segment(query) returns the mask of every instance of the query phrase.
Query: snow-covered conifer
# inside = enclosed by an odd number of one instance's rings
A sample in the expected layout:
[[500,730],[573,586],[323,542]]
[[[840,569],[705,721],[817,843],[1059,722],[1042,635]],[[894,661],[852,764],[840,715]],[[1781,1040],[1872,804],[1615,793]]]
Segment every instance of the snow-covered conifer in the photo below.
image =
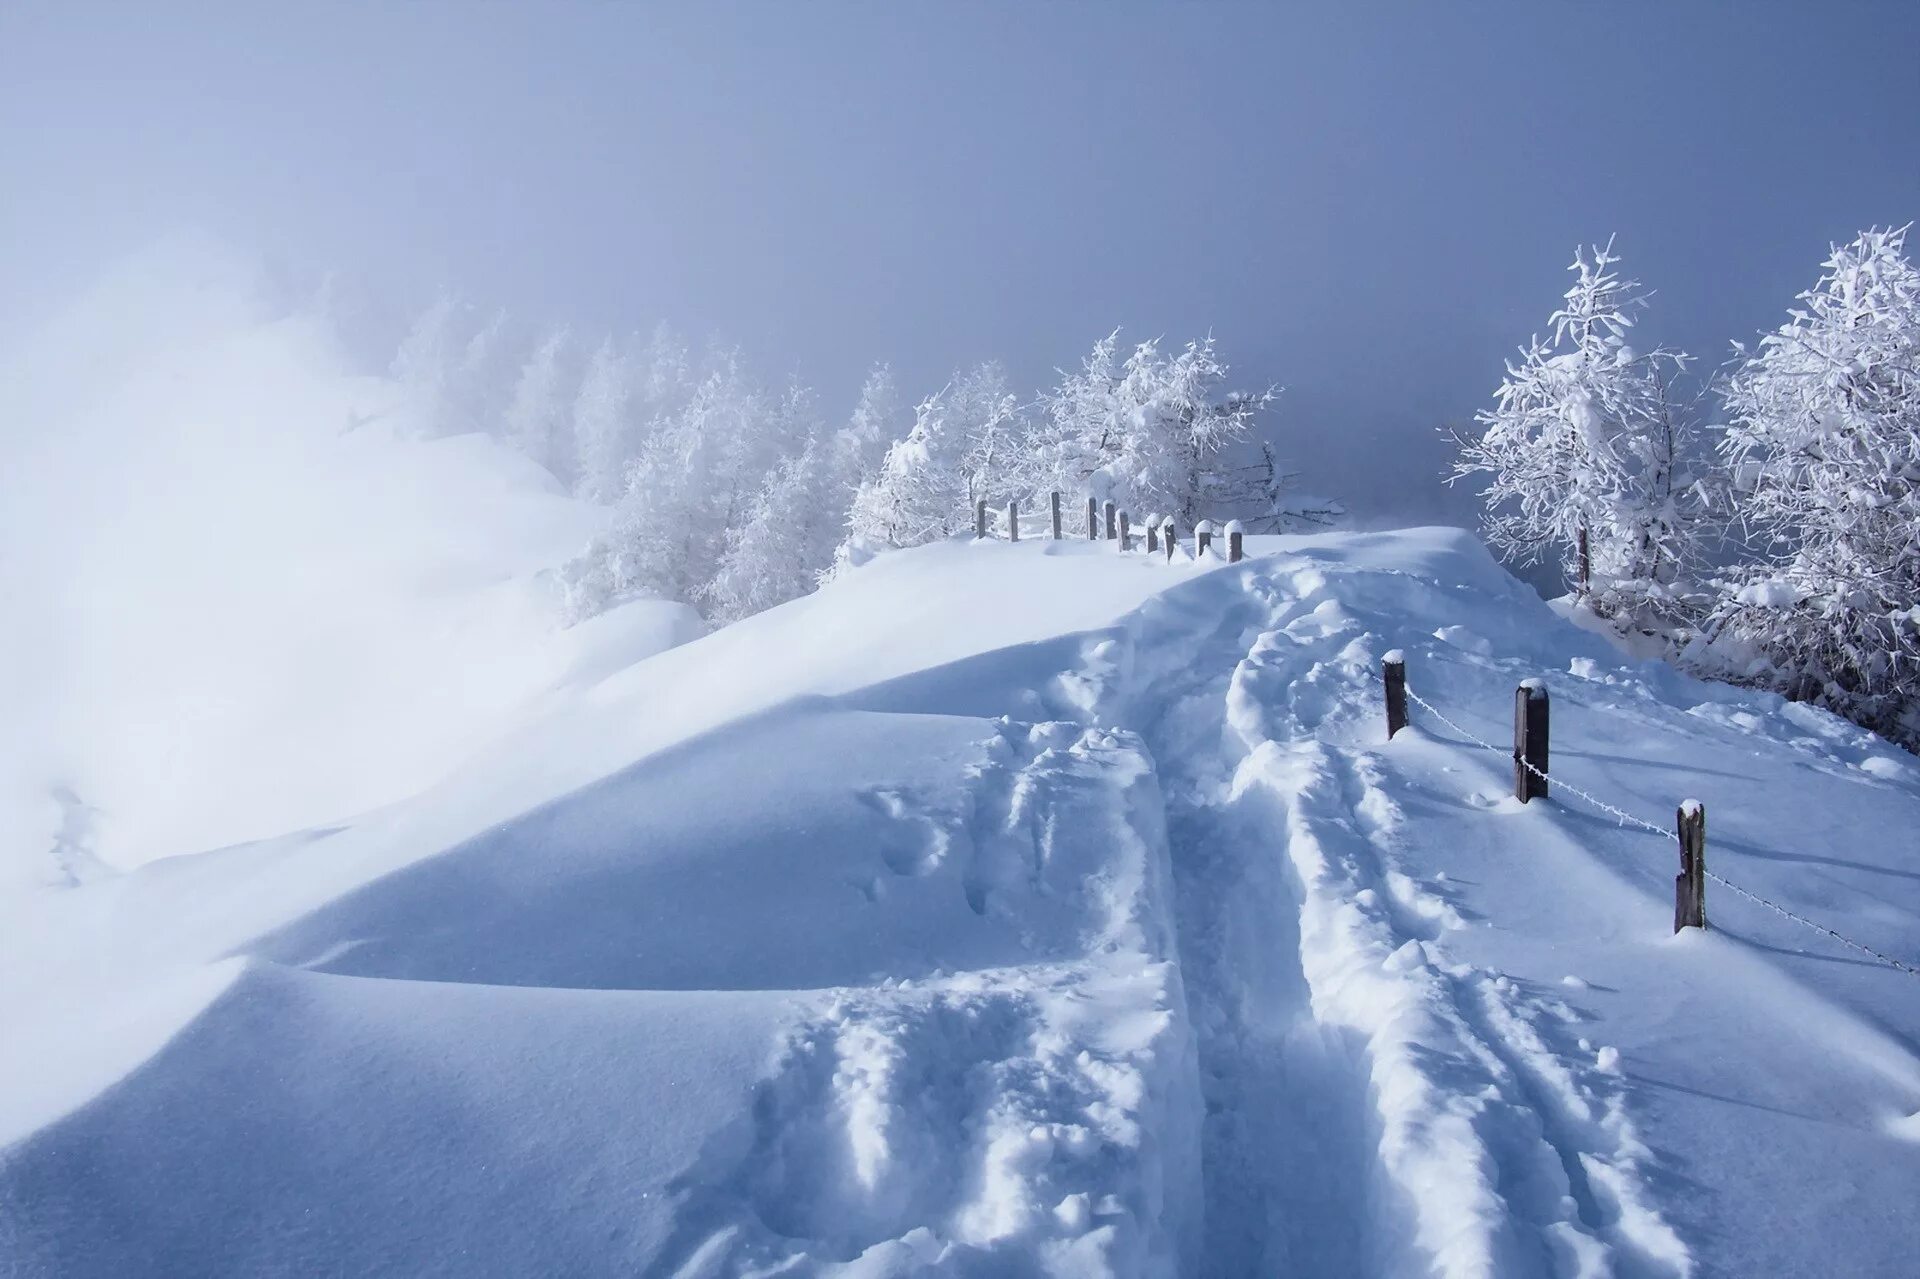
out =
[[415,318],[397,349],[389,373],[407,396],[409,407],[424,434],[437,435],[447,429],[445,423],[450,414],[449,394],[463,347],[456,334],[460,305],[450,293],[443,292]]
[[554,330],[541,340],[521,367],[503,415],[503,433],[508,444],[563,479],[562,467],[571,461],[561,436],[567,427],[567,407],[563,391],[563,358],[570,339],[566,328]]
[[633,413],[636,379],[632,358],[609,337],[605,338],[589,359],[572,407],[571,419],[575,450],[575,487],[580,496],[592,501],[612,502],[623,494],[625,468],[635,452]]

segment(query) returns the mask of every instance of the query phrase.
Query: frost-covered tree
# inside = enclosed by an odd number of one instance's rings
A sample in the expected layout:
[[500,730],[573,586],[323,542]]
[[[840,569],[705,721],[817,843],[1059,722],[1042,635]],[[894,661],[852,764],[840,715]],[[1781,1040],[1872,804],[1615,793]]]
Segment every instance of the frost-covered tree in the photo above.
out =
[[1904,253],[1905,229],[1868,231],[1846,246],[1833,248],[1816,287],[1801,295],[1787,322],[1741,356],[1723,387],[1727,420],[1718,445],[1730,469],[1735,514],[1763,559],[1738,571],[1708,631],[1720,658],[1745,645],[1750,651],[1737,674],[1779,685],[1910,743],[1920,742],[1920,274]]
[[1122,360],[1117,330],[1097,342],[1079,371],[1063,373],[1059,384],[1041,399],[1047,420],[1044,440],[1036,449],[1045,486],[1114,501],[1127,509],[1169,512],[1187,527],[1204,517],[1237,516],[1270,521],[1279,517],[1284,478],[1267,453],[1253,443],[1258,417],[1278,399],[1277,387],[1249,395],[1225,391],[1228,370],[1211,336],[1168,354],[1156,340],[1140,343]]
[[1577,252],[1571,268],[1577,278],[1551,319],[1551,336],[1533,338],[1507,366],[1492,409],[1478,413],[1479,435],[1452,434],[1461,451],[1449,480],[1486,476],[1484,527],[1490,543],[1507,558],[1533,563],[1550,554],[1560,554],[1579,594],[1595,612],[1622,625],[1664,632],[1685,612],[1684,583],[1696,554],[1689,482],[1681,470],[1688,432],[1687,420],[1671,399],[1670,385],[1689,357],[1663,348],[1638,350],[1628,338],[1646,298],[1638,282],[1617,274],[1618,255],[1608,246]]
[[390,363],[390,375],[406,394],[409,406],[423,433],[430,436],[444,432],[450,412],[449,394],[464,347],[457,334],[461,305],[450,293],[442,293],[414,319]]
[[968,443],[950,421],[945,388],[916,405],[914,423],[906,435],[891,446],[874,476],[860,487],[853,501],[848,528],[853,547],[877,549],[909,547],[951,536],[967,525],[968,488],[962,467]]
[[787,430],[805,427],[805,442],[798,452],[776,464],[751,503],[745,519],[722,558],[720,569],[702,592],[716,621],[732,621],[809,593],[830,570],[847,530],[850,508],[861,486],[877,474],[894,426],[897,400],[890,371],[883,365],[870,372],[846,427],[830,433],[808,424],[810,401],[788,397]]
[[963,509],[970,517],[976,503],[983,500],[997,508],[1028,496],[1038,476],[1035,441],[1017,397],[1010,390],[1004,368],[998,361],[988,361],[957,375],[943,394],[949,432],[962,445],[958,463],[965,491]]
[[590,501],[613,502],[624,490],[624,473],[636,449],[634,410],[636,375],[632,358],[609,337],[605,339],[590,357],[572,407],[571,422],[575,456],[575,491]]
[[443,429],[458,431],[480,431],[498,437],[502,431],[502,415],[512,378],[502,361],[509,335],[509,322],[505,309],[496,309],[490,318],[466,339],[450,373],[445,400]]
[[973,528],[975,502],[983,499],[996,506],[1029,494],[1034,476],[1035,451],[1016,397],[1008,391],[1004,369],[995,361],[962,372],[916,407],[913,427],[889,448],[877,470],[856,492],[849,521],[850,540],[856,548],[882,549],[915,546]]
[[895,381],[889,366],[880,363],[868,373],[846,427],[838,435],[835,442],[836,464],[850,494],[877,472],[889,447],[901,433],[901,408]]
[[809,399],[804,390],[791,393],[777,405],[770,405],[731,351],[713,355],[707,370],[682,410],[656,420],[636,460],[628,467],[616,527],[562,571],[573,614],[582,617],[628,597],[645,596],[699,603],[773,466],[811,434],[805,421]]
[[714,576],[700,588],[701,597],[715,621],[730,622],[810,593],[831,561],[845,524],[847,496],[835,482],[832,443],[816,435],[805,442],[799,453],[776,464],[750,503],[737,534],[729,540]]
[[502,431],[507,443],[563,480],[569,479],[569,441],[562,438],[568,428],[568,407],[563,384],[565,373],[563,362],[570,339],[566,328],[554,330],[541,340],[521,367],[502,417]]

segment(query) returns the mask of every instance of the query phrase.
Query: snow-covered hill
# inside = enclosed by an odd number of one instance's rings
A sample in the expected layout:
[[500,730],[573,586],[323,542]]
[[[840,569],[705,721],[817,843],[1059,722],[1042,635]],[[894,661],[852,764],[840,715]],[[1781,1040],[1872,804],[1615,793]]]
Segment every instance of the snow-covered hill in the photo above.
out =
[[[163,243],[114,267],[21,345],[0,354],[0,590],[13,620],[0,642],[0,886],[256,838],[404,799],[439,777],[553,685],[657,651],[702,629],[688,608],[646,602],[566,633],[550,571],[606,526],[607,512],[566,495],[545,471],[478,433],[432,438],[395,381],[359,375],[326,322],[262,304],[258,270],[230,251],[191,239]],[[57,841],[69,868],[50,866],[43,854]]]
[[[1118,555],[1105,543],[949,543],[883,557],[818,594],[629,666],[581,670],[501,725],[478,756],[410,799],[361,816],[68,889],[23,890],[0,905],[0,1263],[18,1274],[1728,1274],[1908,1274],[1920,1191],[1920,980],[1714,888],[1708,933],[1670,934],[1675,847],[1557,795],[1523,807],[1510,798],[1504,742],[1517,681],[1543,677],[1554,699],[1553,774],[1659,824],[1688,796],[1706,802],[1712,870],[1891,956],[1918,961],[1920,767],[1831,716],[1633,664],[1554,615],[1459,532],[1418,531],[1258,540],[1242,565]],[[1445,713],[1384,742],[1377,664],[1402,648],[1414,691]]]

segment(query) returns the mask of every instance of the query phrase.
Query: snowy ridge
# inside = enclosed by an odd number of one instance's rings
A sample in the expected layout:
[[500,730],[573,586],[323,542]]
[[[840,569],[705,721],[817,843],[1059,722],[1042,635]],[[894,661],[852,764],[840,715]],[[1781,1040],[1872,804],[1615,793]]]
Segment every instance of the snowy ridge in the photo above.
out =
[[[1510,800],[1505,760],[1431,722],[1381,741],[1378,655],[1400,648],[1413,682],[1478,738],[1498,733],[1520,679],[1543,679],[1555,700],[1555,765],[1639,811],[1697,794],[1711,812],[1710,865],[1896,954],[1920,925],[1920,879],[1884,832],[1920,818],[1920,768],[1830,715],[1636,666],[1557,619],[1455,531],[1254,539],[1242,564],[1118,554],[1109,543],[951,543],[880,557],[819,594],[568,689],[441,785],[395,808],[272,841],[158,863],[111,881],[0,904],[0,926],[26,960],[1,970],[0,1267],[27,1274],[378,1272],[647,1274],[1470,1275],[1902,1274],[1920,1181],[1920,1063],[1906,1034],[1920,1005],[1903,975],[1815,949],[1791,925],[1715,903],[1713,932],[1671,936],[1671,851],[1568,806]],[[1836,1195],[1859,1228],[1830,1229]]]

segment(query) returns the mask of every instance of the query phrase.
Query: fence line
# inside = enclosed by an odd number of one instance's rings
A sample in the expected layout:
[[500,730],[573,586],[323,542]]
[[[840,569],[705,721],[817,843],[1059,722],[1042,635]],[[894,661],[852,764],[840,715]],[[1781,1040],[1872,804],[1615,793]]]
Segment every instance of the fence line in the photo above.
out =
[[[1045,510],[1022,513],[1017,499],[993,506],[984,500],[974,501],[974,521],[976,541],[1002,535],[1015,543],[1028,536],[1068,541],[1059,491],[1051,491]],[[1103,503],[1090,495],[1087,499],[1087,540],[1101,540],[1103,527],[1105,540],[1116,541],[1121,552],[1135,549],[1135,535],[1145,528],[1144,549],[1157,553],[1161,541],[1169,561],[1176,550],[1174,516],[1150,516],[1144,526],[1133,525],[1131,513],[1110,500]],[[1220,555],[1214,548],[1215,534],[1224,531],[1227,540],[1226,561],[1236,564],[1245,558],[1243,523],[1237,518],[1220,525],[1203,518],[1193,526],[1195,559]]]
[[[1704,876],[1720,886],[1791,921],[1827,937],[1908,975],[1920,977],[1920,969],[1853,939],[1728,880],[1708,869]],[[1595,808],[1616,818],[1621,825],[1635,828],[1665,840],[1673,838],[1672,833],[1555,776],[1550,779],[1554,789],[1571,793]],[[1497,754],[1510,754],[1455,722],[1408,686],[1405,691],[1407,697],[1441,722],[1473,743]],[[1515,763],[1536,774],[1544,782],[1549,780],[1549,774],[1536,768],[1518,753],[1511,753]]]

